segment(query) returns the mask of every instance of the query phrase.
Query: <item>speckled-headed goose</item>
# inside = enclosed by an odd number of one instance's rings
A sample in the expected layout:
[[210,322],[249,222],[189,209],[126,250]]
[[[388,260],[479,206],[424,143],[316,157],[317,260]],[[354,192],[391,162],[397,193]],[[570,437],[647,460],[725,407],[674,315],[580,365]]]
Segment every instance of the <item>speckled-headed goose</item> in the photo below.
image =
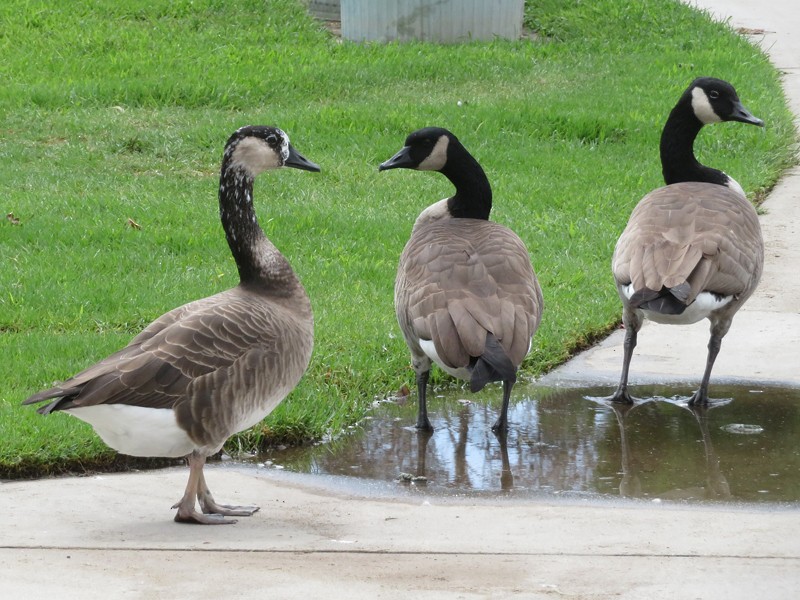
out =
[[503,381],[503,410],[491,429],[502,434],[507,430],[509,399],[519,365],[528,352],[542,313],[542,294],[525,245],[515,233],[506,227],[488,220],[492,205],[491,187],[483,169],[451,132],[441,128],[425,128],[409,134],[402,150],[380,165],[379,170],[399,168],[440,171],[456,188],[455,195],[432,205],[419,214],[400,259],[395,287],[395,308],[400,327],[410,351],[418,389],[417,429],[430,431],[432,427],[427,415],[426,390],[432,361],[453,376],[469,381],[471,390],[476,393],[491,381]]
[[703,77],[692,82],[670,114],[662,134],[660,148],[663,175],[667,185],[650,192],[636,206],[625,229],[617,243],[612,262],[612,270],[623,306],[623,320],[626,330],[621,380],[612,400],[629,403],[633,401],[627,390],[629,365],[643,318],[670,324],[689,324],[708,318],[710,322],[710,337],[705,371],[699,388],[689,401],[691,405],[707,405],[709,379],[723,336],[727,333],[734,315],[755,289],[762,273],[764,249],[758,217],[739,184],[723,172],[700,164],[694,156],[693,143],[703,125],[723,121],[736,121],[762,126],[763,122],[745,109],[731,84],[718,79]]
[[[104,442],[121,453],[136,456],[187,457],[190,470],[186,492],[177,505],[176,521],[212,524],[236,522],[222,516],[251,516],[259,507],[216,504],[204,480],[203,469],[207,457],[219,451],[228,437],[259,422],[295,387],[309,363],[313,344],[313,318],[309,299],[287,260],[267,238],[258,224],[252,198],[254,178],[264,170],[291,167],[315,172],[321,169],[295,151],[284,132],[273,127],[249,126],[237,130],[226,143],[222,161],[219,189],[220,218],[240,276],[240,284],[227,291],[181,306],[158,318],[121,350],[53,388],[32,395],[24,404],[53,400],[38,410],[42,415],[61,410],[91,424]],[[194,509],[198,500],[202,514]]]

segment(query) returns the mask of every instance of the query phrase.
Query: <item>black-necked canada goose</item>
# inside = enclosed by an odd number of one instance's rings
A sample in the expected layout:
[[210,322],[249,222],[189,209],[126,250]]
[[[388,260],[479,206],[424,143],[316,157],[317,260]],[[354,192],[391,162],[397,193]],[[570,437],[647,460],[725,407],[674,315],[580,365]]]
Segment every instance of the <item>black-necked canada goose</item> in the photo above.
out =
[[763,122],[752,115],[741,103],[734,88],[725,81],[705,77],[694,80],[671,112],[663,130],[660,146],[663,175],[667,185],[650,192],[637,205],[617,243],[612,262],[612,270],[623,306],[623,322],[626,329],[622,372],[619,385],[612,399],[628,403],[633,401],[627,390],[629,365],[643,318],[666,324],[689,324],[708,318],[710,322],[710,337],[705,371],[699,388],[689,401],[691,405],[707,405],[709,379],[723,336],[727,333],[734,315],[757,287],[763,268],[764,248],[757,214],[738,183],[723,172],[700,164],[694,156],[693,142],[703,125],[723,121],[736,121],[762,126]]
[[399,168],[440,171],[456,188],[455,195],[431,205],[418,216],[400,259],[395,287],[395,305],[398,321],[411,354],[418,388],[418,430],[432,430],[427,414],[426,389],[432,361],[452,376],[469,381],[471,391],[476,392],[492,381],[503,381],[503,402],[501,414],[491,429],[502,434],[507,430],[509,399],[519,365],[530,349],[531,341],[540,321],[543,303],[541,290],[532,267],[527,249],[521,239],[508,228],[488,220],[492,205],[491,187],[483,169],[451,132],[441,128],[425,128],[409,134],[401,151],[379,166],[380,170]]
[[[251,516],[258,506],[229,506],[216,503],[205,482],[203,468],[207,457],[219,451],[228,437],[259,422],[295,387],[309,364],[313,343],[313,318],[309,299],[287,260],[267,238],[258,224],[252,200],[254,177],[266,170],[287,166],[315,172],[320,168],[297,153],[282,130],[273,127],[249,126],[234,132],[225,145],[220,175],[219,200],[221,221],[240,276],[240,284],[227,291],[181,306],[158,318],[130,342],[126,347],[57,386],[31,396],[23,404],[54,400],[38,410],[42,415],[61,410],[90,423],[107,445],[122,453],[135,456],[186,457],[191,471],[183,498],[172,508],[177,508],[176,521],[209,524],[236,522],[223,516]],[[203,514],[194,509],[197,499]]]

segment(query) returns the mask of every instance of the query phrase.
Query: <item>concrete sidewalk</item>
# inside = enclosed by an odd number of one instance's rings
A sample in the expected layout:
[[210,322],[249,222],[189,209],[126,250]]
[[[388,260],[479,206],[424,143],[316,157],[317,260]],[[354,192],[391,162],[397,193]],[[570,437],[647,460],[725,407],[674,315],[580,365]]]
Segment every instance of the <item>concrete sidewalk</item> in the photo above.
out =
[[[261,504],[261,511],[233,526],[199,527],[174,524],[169,507],[180,497],[186,482],[187,469],[169,469],[155,472],[3,483],[0,489],[0,599],[233,599],[237,598],[314,599],[408,598],[429,599],[519,598],[636,599],[794,599],[800,586],[800,519],[797,510],[704,505],[678,506],[649,502],[594,503],[413,497],[395,498],[369,488],[343,489],[321,478],[286,474],[276,470],[247,470],[218,465],[207,468],[207,480],[221,501]],[[767,268],[759,291],[738,315],[720,353],[712,382],[745,379],[800,385],[800,320],[794,304],[800,296],[799,257],[796,243],[800,220],[800,170],[793,170],[769,198],[763,223],[767,246]],[[800,114],[800,13],[794,0],[782,0],[765,5],[744,0],[712,0],[700,3],[719,15],[733,14],[732,24],[767,30],[762,41],[776,65],[786,72],[786,88],[796,114]],[[651,325],[643,332],[632,366],[631,384],[665,380],[699,381],[705,359],[708,327],[699,323],[697,331]],[[621,364],[621,335],[617,334],[549,376],[549,384],[616,382]],[[747,82],[734,82],[746,100]]]
[[225,599],[263,597],[284,599],[347,598],[515,598],[726,599],[766,596],[771,600],[795,598],[800,584],[800,522],[796,511],[695,506],[678,508],[652,503],[599,504],[449,500],[440,498],[397,499],[330,487],[315,487],[313,477],[292,476],[276,471],[239,471],[218,466],[209,470],[208,481],[224,500],[243,504],[259,498],[263,510],[233,526],[203,527],[173,524],[169,508],[185,486],[186,470],[7,483],[0,494],[0,513],[14,516],[14,526],[4,528],[0,550],[0,594],[4,598],[57,598],[61,600],[103,598],[160,598]]

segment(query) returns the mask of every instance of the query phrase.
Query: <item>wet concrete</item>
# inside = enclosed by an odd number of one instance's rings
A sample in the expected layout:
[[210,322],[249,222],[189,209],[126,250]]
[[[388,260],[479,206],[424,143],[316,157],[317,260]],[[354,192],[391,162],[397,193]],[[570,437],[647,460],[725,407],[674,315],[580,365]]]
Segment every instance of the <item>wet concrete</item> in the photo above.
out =
[[633,407],[623,407],[603,400],[611,388],[555,388],[532,385],[515,387],[514,402],[509,412],[510,430],[504,441],[490,431],[500,406],[490,399],[491,390],[477,399],[458,391],[438,395],[431,403],[434,434],[421,434],[414,429],[416,410],[415,395],[406,401],[382,403],[362,426],[336,441],[309,448],[272,451],[258,458],[257,464],[298,472],[342,476],[358,481],[391,482],[399,493],[490,497],[639,498],[657,501],[775,503],[800,504],[800,449],[797,444],[800,423],[800,390],[757,386],[713,386],[714,404],[706,409],[691,410],[686,403],[692,387],[658,386],[631,388],[640,399]]

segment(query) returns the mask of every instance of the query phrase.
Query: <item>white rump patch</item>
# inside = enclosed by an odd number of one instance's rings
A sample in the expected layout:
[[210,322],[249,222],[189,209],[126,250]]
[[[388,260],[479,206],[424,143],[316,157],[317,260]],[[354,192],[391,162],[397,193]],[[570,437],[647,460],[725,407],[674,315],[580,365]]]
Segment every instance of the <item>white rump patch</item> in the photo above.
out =
[[[682,314],[678,315],[663,314],[645,310],[642,311],[647,319],[658,323],[667,324],[690,324],[695,323],[709,317],[711,313],[724,307],[733,299],[733,296],[726,296],[721,298],[714,294],[706,292],[702,292],[697,297],[693,303],[686,308]],[[627,294],[627,290],[623,292]]]
[[722,120],[713,109],[705,91],[699,87],[692,88],[692,106],[695,116],[704,124],[709,124],[719,122]]
[[447,161],[447,151],[449,144],[449,138],[445,135],[439,136],[439,138],[429,156],[422,161],[417,168],[417,170],[429,170],[438,171],[443,168]]
[[437,354],[433,341],[419,339],[418,342],[424,353],[442,369],[449,374],[459,379],[469,381],[471,377],[471,372],[465,367],[459,368],[455,368],[445,365]]
[[625,297],[629,300],[633,294],[634,293],[633,284],[631,283],[627,285],[622,287],[621,289]]
[[192,452],[197,446],[177,423],[173,409],[160,409],[120,404],[101,404],[71,409],[64,411],[90,424],[105,443],[112,448],[123,454],[134,456],[155,457],[182,457]]

